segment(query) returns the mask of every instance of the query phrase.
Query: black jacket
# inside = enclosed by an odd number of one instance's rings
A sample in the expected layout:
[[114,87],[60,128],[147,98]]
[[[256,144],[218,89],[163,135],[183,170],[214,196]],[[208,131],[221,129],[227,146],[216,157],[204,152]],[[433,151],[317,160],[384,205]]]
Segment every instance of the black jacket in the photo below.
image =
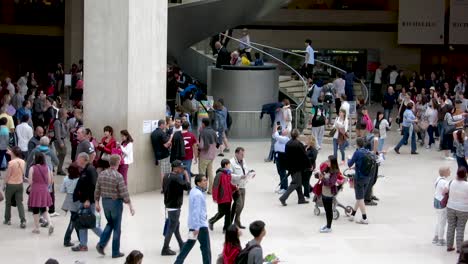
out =
[[168,149],[163,145],[169,141],[170,137],[166,132],[159,128],[158,128],[152,132],[151,137],[151,141],[156,161],[157,160],[161,160],[167,158],[170,154],[169,149]]
[[184,190],[190,190],[190,183],[183,180],[180,175],[177,175],[172,172],[164,176],[163,182],[164,202],[166,208],[181,208],[183,202],[183,198]]
[[98,175],[96,170],[92,164],[88,164],[82,171],[73,194],[73,202],[79,201],[83,204],[87,199],[91,204],[95,202],[94,196],[96,183]]
[[185,156],[185,146],[184,139],[181,132],[179,131],[178,131],[174,133],[172,141],[172,144],[170,156],[170,161],[172,162],[175,160],[183,160]]
[[286,169],[291,173],[301,171],[305,171],[306,169],[310,169],[311,165],[310,161],[308,157],[303,144],[298,140],[291,139],[286,145],[285,149],[286,165]]
[[269,103],[271,104],[266,104],[262,105],[261,113],[260,115],[260,119],[262,119],[265,113],[270,115],[271,121],[271,127],[273,127],[276,114],[276,109],[284,107],[282,103]]
[[230,54],[225,47],[222,47],[218,52],[218,56],[216,62],[216,68],[222,68],[223,65],[230,65],[230,62],[231,58]]

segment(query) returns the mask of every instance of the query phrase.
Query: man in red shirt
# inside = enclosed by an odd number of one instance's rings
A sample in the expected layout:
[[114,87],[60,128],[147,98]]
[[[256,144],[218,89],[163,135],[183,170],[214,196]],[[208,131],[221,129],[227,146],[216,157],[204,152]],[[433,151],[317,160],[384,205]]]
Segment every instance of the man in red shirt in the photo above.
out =
[[185,168],[190,177],[192,176],[191,170],[192,160],[195,159],[195,163],[196,163],[197,157],[197,151],[193,151],[198,149],[198,143],[196,138],[194,134],[188,131],[190,126],[188,122],[184,121],[182,124],[182,135],[184,139],[185,149],[185,156],[183,162],[185,166]]

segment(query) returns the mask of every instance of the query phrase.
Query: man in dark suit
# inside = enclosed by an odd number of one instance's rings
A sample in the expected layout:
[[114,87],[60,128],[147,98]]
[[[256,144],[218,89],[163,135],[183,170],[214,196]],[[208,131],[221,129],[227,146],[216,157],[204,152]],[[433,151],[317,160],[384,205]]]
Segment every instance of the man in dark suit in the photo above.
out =
[[298,203],[303,204],[310,203],[304,199],[304,195],[302,189],[302,172],[311,167],[311,164],[306,153],[305,148],[302,142],[298,140],[299,134],[299,130],[295,129],[291,131],[291,140],[286,144],[285,151],[286,163],[286,167],[288,171],[292,176],[292,180],[290,185],[287,190],[279,199],[282,205],[287,206],[286,201],[291,193],[295,190],[298,196]]
[[215,43],[216,50],[218,51],[218,54],[216,62],[216,67],[221,69],[222,65],[230,65],[230,58],[231,60],[230,54],[226,48],[219,42],[219,41]]

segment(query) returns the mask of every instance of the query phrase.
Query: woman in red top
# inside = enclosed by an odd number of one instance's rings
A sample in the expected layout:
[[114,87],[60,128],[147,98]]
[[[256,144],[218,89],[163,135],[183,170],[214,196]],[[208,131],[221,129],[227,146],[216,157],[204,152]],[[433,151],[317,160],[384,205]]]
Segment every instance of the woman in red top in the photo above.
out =
[[100,143],[97,148],[101,153],[100,154],[100,158],[97,165],[98,170],[100,168],[103,170],[109,168],[109,160],[110,156],[112,153],[112,149],[116,148],[116,141],[114,137],[113,136],[113,128],[109,126],[105,126],[104,129],[104,137],[102,138]]
[[241,232],[239,228],[235,225],[232,225],[227,228],[225,236],[225,241],[222,254],[222,261],[221,263],[221,258],[219,258],[217,263],[224,264],[235,264],[235,261],[237,257],[242,249],[239,238],[241,234]]
[[231,183],[231,165],[229,159],[223,159],[221,162],[221,168],[217,170],[217,173],[213,183],[213,191],[212,193],[213,199],[218,205],[218,213],[214,217],[209,220],[209,226],[210,230],[213,230],[213,226],[215,222],[216,222],[224,216],[224,221],[223,232],[227,229],[231,223],[231,206],[233,198],[232,199],[233,194],[237,189],[237,187]]

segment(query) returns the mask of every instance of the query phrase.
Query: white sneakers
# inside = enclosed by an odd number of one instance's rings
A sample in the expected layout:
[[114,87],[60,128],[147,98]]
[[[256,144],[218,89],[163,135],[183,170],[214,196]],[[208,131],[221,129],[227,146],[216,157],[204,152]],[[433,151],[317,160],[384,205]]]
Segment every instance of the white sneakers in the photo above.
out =
[[[366,225],[369,224],[368,219],[362,219],[358,220],[355,221],[357,224],[362,224]],[[354,216],[351,216],[347,219],[351,222],[354,222],[355,219],[354,220]]]
[[285,193],[287,191],[283,189],[281,189],[277,191],[277,194],[281,195]]
[[55,217],[60,216],[60,214],[56,212],[55,212],[51,214],[50,213],[50,217]]
[[332,229],[327,227],[328,226],[322,226],[324,227],[320,228],[320,233],[331,233],[332,231]]
[[369,224],[368,219],[361,219],[355,222],[358,224],[368,225]]

